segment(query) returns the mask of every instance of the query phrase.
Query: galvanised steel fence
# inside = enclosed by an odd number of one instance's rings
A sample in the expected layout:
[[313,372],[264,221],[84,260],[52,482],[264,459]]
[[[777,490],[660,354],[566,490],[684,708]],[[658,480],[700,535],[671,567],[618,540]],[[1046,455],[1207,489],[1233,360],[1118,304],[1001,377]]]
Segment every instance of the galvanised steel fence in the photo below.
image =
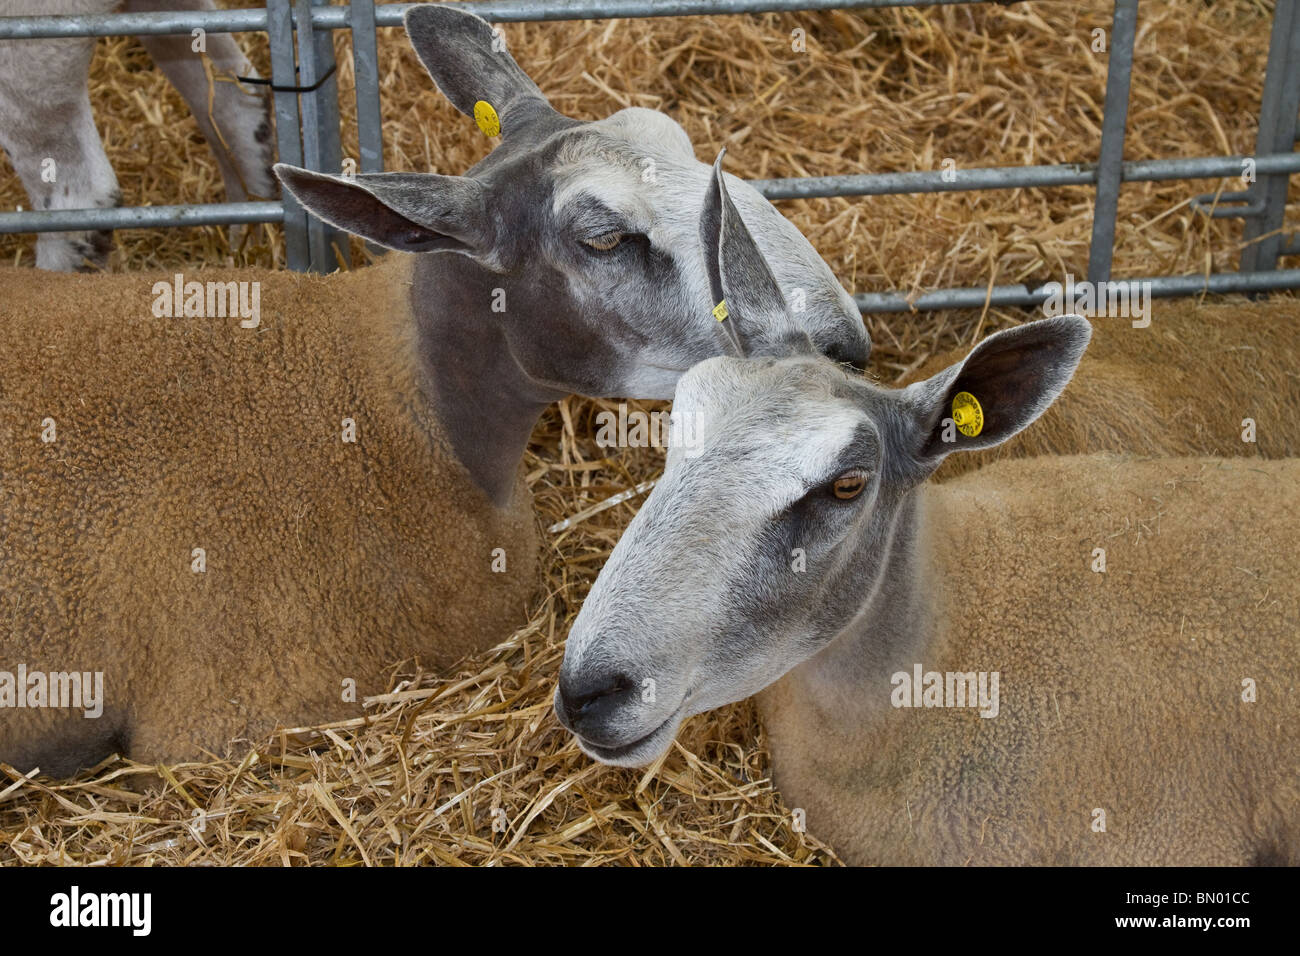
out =
[[[1101,294],[1125,295],[1145,284],[1155,297],[1300,288],[1300,269],[1278,269],[1280,256],[1300,254],[1300,241],[1283,233],[1288,180],[1300,167],[1295,146],[1300,99],[1300,0],[1276,0],[1255,151],[1252,156],[1180,157],[1134,162],[1123,159],[1139,0],[1115,0],[1101,138],[1096,163],[806,177],[752,181],[769,200],[1088,185],[1097,189],[1087,276]],[[336,173],[341,167],[338,97],[331,30],[346,29],[352,32],[361,173],[384,170],[377,55],[377,28],[400,26],[408,4],[376,5],[370,0],[331,7],[326,0],[268,0],[265,9],[0,18],[0,39],[160,34],[267,32],[280,161]],[[1236,177],[1253,168],[1255,180],[1239,193],[1198,195],[1191,204],[1209,216],[1243,218],[1245,225],[1238,272],[1110,279],[1119,192],[1125,182]],[[289,268],[328,270],[336,265],[332,231],[286,196],[280,201],[0,213],[0,234],[275,222],[283,224]],[[498,0],[474,4],[452,3],[494,22],[546,21],[950,5],[988,0],[858,0],[850,3],[813,0]],[[858,293],[855,297],[863,312],[1040,305],[1053,293],[1052,284],[940,289],[911,300],[901,292]]]

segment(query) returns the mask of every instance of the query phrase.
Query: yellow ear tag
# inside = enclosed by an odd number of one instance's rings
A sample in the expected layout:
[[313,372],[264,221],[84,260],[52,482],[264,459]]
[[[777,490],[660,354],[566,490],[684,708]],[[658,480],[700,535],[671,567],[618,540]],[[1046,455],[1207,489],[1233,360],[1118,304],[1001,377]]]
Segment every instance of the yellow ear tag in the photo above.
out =
[[981,433],[984,423],[984,416],[981,405],[973,395],[967,392],[959,392],[954,398],[952,404],[952,418],[959,431],[968,437],[975,437]]
[[729,315],[729,311],[727,307],[725,299],[717,304],[712,310],[713,316],[720,322],[724,321]]
[[499,117],[493,106],[486,101],[480,100],[474,104],[474,118],[479,129],[486,135],[490,137],[500,136],[501,130]]

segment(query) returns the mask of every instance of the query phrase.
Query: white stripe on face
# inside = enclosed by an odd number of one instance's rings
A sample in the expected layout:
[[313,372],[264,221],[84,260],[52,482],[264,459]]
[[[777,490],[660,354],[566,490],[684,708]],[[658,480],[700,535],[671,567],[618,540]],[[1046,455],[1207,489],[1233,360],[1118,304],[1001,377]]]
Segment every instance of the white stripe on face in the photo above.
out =
[[[680,467],[679,458],[699,458],[707,461],[690,469],[693,485],[711,474],[727,473],[717,488],[706,489],[721,494],[727,486],[744,489],[745,507],[766,515],[783,509],[836,468],[867,416],[850,399],[834,395],[832,385],[843,373],[818,359],[767,362],[719,357],[698,364],[684,375],[677,386],[673,415],[696,426],[693,448],[670,448],[664,481]],[[755,508],[757,496],[762,496],[764,506]]]
[[[681,263],[683,276],[695,276],[702,252],[699,237],[700,219],[712,169],[697,159],[683,129],[665,115],[649,110],[629,109],[584,127],[594,135],[575,135],[564,145],[557,157],[553,211],[561,222],[569,205],[586,200],[602,204],[624,220],[629,230],[647,235],[655,248],[674,256]],[[753,187],[729,173],[726,178],[728,191],[793,311],[792,318],[818,346],[859,338],[865,348],[866,337],[855,303],[804,235]],[[706,283],[699,283],[704,302],[711,297]],[[765,340],[754,342],[760,352],[769,354]]]

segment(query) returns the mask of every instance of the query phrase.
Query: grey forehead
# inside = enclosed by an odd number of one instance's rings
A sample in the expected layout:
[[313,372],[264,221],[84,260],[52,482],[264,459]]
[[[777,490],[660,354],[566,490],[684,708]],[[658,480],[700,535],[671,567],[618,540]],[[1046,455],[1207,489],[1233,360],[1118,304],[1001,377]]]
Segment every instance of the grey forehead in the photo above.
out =
[[622,143],[639,151],[650,148],[657,153],[667,152],[684,161],[698,161],[688,135],[678,123],[664,113],[642,108],[626,108],[604,119],[588,124],[589,129],[613,143]]
[[[646,194],[647,187],[663,201],[701,195],[708,181],[710,167],[697,158],[684,132],[672,120],[659,114],[647,113],[663,122],[614,123],[620,114],[567,131],[560,142],[551,167],[557,183],[556,202],[561,205],[579,193],[593,191],[599,196],[612,191],[612,198],[631,201]],[[652,162],[655,176],[648,182],[642,177]],[[691,219],[699,212],[692,208]]]
[[820,356],[750,359],[722,356],[696,364],[680,381],[674,404],[674,415],[695,417],[706,433],[708,444],[719,454],[740,449],[748,459],[787,459],[800,464],[799,471],[811,475],[844,456],[856,446],[879,447],[877,421],[890,401],[888,392]]
[[605,119],[579,123],[565,129],[554,158],[556,167],[587,166],[594,162],[623,168],[641,174],[644,159],[653,158],[657,163],[667,162],[674,166],[685,165],[707,168],[695,155],[693,147],[683,129],[667,116],[650,111],[639,111],[642,115],[635,119],[624,118],[624,111]]
[[689,405],[714,406],[716,411],[721,406],[762,407],[766,410],[812,408],[819,402],[869,402],[874,393],[883,391],[859,374],[853,373],[820,355],[801,354],[782,358],[770,357],[740,358],[729,356],[714,357],[697,364],[684,375],[679,384],[677,402]]

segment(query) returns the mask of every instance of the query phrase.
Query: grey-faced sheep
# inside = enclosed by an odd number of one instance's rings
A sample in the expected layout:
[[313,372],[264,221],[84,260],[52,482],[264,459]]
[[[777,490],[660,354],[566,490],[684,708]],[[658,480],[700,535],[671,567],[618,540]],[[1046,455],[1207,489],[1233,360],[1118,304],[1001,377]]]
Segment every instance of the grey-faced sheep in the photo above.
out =
[[[466,177],[395,173],[342,179],[281,167],[285,183],[307,207],[344,228],[399,250],[379,266],[333,277],[218,270],[185,282],[171,276],[60,276],[10,269],[0,282],[0,761],[62,775],[117,750],[146,761],[181,759],[239,736],[357,715],[362,698],[386,689],[389,665],[414,656],[436,667],[503,639],[521,623],[536,579],[538,540],[520,465],[530,431],[547,404],[573,391],[595,396],[670,397],[680,374],[697,360],[733,350],[732,333],[776,348],[791,331],[720,323],[695,225],[706,190],[723,173],[696,160],[681,128],[657,112],[628,109],[600,122],[578,123],[556,113],[478,18],[440,7],[416,7],[407,16],[407,33],[442,90],[465,112],[481,99],[495,104],[503,143]],[[852,301],[797,230],[751,189],[739,184],[750,220],[790,286],[807,290],[800,328],[841,358],[864,363],[869,345]],[[102,673],[102,714],[91,720],[67,706],[16,706],[41,700],[32,675]],[[658,164],[657,182],[643,182],[641,156]]]
[[[569,634],[554,707],[586,753],[609,764],[643,766],[663,754],[688,716],[758,693],[776,781],[787,805],[849,862],[892,864],[1239,864],[1300,861],[1300,691],[1296,664],[1300,606],[1294,563],[1300,532],[1300,462],[1059,456],[1001,462],[942,485],[925,481],[946,456],[996,445],[1030,425],[1065,387],[1090,338],[1087,320],[1067,315],[1000,332],[979,344],[965,360],[903,390],[884,390],[803,350],[787,358],[706,360],[681,379],[673,414],[697,422],[691,455],[671,446],[664,475],[618,543]],[[721,239],[721,273],[731,309],[775,317],[783,308],[759,254],[733,216]]]

